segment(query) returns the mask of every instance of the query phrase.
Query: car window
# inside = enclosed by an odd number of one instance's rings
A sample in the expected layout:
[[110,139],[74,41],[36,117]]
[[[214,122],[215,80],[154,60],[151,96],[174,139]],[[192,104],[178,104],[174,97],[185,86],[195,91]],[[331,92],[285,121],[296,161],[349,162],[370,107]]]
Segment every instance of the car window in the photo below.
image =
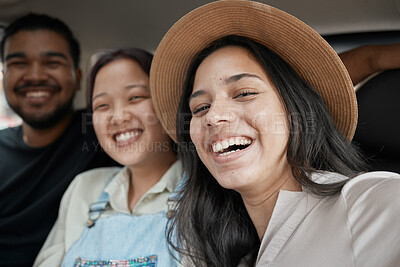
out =
[[[20,124],[21,122],[20,118],[10,109],[5,98],[3,86],[3,72],[0,72],[0,129],[3,129],[8,127],[12,127]],[[3,30],[4,29],[0,27],[0,39],[2,38]],[[0,64],[1,71],[3,67],[1,61]]]

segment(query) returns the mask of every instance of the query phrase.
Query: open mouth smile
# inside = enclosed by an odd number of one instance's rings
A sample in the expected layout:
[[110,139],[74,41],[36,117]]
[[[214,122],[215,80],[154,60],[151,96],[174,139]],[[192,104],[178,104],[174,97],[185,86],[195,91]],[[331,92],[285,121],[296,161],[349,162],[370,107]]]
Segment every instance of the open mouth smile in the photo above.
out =
[[61,91],[61,88],[59,86],[51,85],[34,85],[29,84],[21,86],[15,88],[14,91],[18,94],[23,97],[30,103],[35,105],[39,105],[44,104],[56,93]]
[[234,153],[245,149],[251,145],[253,141],[251,138],[245,137],[231,137],[224,140],[218,141],[213,143],[211,148],[213,152],[217,154],[217,156],[227,156]]
[[143,131],[143,129],[132,129],[121,132],[117,132],[117,133],[113,135],[113,139],[116,141],[118,147],[119,146],[120,147],[128,145],[134,142],[142,135]]
[[48,91],[27,91],[26,93],[26,97],[28,98],[35,99],[39,99],[46,98],[50,96],[50,92]]

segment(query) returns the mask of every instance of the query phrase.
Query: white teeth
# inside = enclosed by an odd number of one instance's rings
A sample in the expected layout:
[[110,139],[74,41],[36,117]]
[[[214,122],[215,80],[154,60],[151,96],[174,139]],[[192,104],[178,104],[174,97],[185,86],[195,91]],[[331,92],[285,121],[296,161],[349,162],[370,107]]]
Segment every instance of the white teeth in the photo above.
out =
[[235,144],[238,145],[240,144],[241,140],[241,138],[240,137],[236,137],[235,140]]
[[231,138],[216,142],[212,145],[212,148],[213,152],[218,153],[223,156],[230,154],[239,150],[231,151],[227,152],[221,153],[223,150],[224,150],[231,146],[236,145],[244,145],[251,144],[252,142],[252,140],[248,138],[244,137],[231,137]]
[[223,140],[225,141],[222,141],[222,149],[225,149],[229,147],[229,144],[227,140]]
[[51,94],[47,91],[30,91],[26,93],[26,96],[30,98],[42,98],[47,97]]
[[218,151],[222,151],[223,150],[222,145],[221,143],[216,143],[214,150],[215,152],[215,150]]
[[229,141],[229,146],[231,146],[235,144],[235,140],[232,138],[230,138]]
[[234,150],[226,152],[219,154],[221,156],[225,156],[231,154],[240,150],[241,149],[236,149],[238,150]]
[[117,142],[125,142],[132,138],[141,134],[140,132],[135,132],[131,131],[133,132],[128,132],[120,134],[115,137]]

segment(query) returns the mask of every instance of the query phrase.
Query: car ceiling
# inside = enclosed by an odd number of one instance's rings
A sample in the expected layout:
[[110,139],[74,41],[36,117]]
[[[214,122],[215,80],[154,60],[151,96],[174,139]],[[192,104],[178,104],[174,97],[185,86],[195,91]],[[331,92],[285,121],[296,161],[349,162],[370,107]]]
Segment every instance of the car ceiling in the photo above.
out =
[[[164,34],[172,24],[189,11],[211,1],[193,0],[72,0],[65,1],[57,0],[0,0],[0,23],[5,25],[19,16],[31,11],[53,15],[65,21],[71,28],[83,45],[90,50],[126,45],[134,45],[149,49],[154,50]],[[287,0],[271,0],[263,2],[279,8],[301,19],[322,34],[385,30],[400,30],[400,0]]]

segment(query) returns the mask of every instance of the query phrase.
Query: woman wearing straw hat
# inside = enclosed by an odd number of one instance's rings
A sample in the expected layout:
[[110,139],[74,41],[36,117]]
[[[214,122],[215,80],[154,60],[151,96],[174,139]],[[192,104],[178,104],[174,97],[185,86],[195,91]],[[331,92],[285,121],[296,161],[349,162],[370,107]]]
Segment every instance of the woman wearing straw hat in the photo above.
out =
[[179,196],[169,230],[169,241],[185,258],[191,266],[235,266],[239,264],[265,266],[397,266],[400,262],[400,236],[398,228],[400,224],[400,175],[384,172],[366,173],[363,160],[350,142],[355,130],[357,121],[357,105],[352,83],[342,63],[334,51],[316,32],[294,17],[265,4],[240,0],[236,1],[219,1],[201,7],[184,16],[167,33],[157,49],[151,71],[151,88],[155,109],[165,129],[177,141],[187,179]]

